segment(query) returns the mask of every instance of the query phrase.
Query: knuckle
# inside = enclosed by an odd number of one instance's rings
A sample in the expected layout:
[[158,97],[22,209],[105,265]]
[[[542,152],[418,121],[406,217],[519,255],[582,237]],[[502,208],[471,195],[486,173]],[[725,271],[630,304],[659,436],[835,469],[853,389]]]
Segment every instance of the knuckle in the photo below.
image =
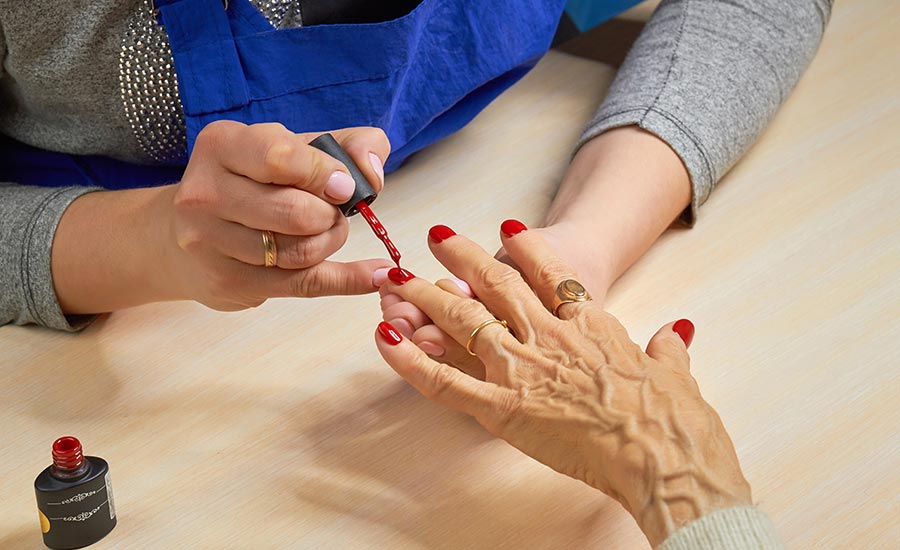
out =
[[331,280],[332,276],[327,271],[316,269],[308,269],[290,280],[290,290],[292,295],[296,297],[316,297],[324,294],[326,289],[330,289],[336,285],[336,281]]
[[293,243],[286,248],[285,267],[290,268],[307,267],[317,262],[318,248],[317,244],[314,239],[304,238],[296,238]]
[[562,260],[552,257],[540,259],[535,269],[536,279],[540,281],[544,281],[555,284],[569,277],[572,271]]
[[202,231],[197,228],[191,227],[186,227],[179,230],[176,237],[176,241],[179,248],[188,253],[192,254],[196,254],[202,251],[206,246],[206,241],[205,236]]
[[198,149],[202,151],[214,150],[231,136],[233,132],[244,125],[238,122],[230,120],[217,120],[206,125],[198,134],[195,144],[195,153]]
[[295,151],[294,143],[286,136],[279,136],[268,139],[263,156],[263,162],[264,170],[268,177],[274,180],[280,180],[290,176],[291,170],[291,160]]
[[298,193],[291,193],[285,199],[276,203],[274,210],[274,216],[280,223],[284,227],[291,232],[302,234],[309,211],[308,205]]
[[314,273],[306,272],[290,279],[290,294],[295,297],[311,297],[311,289],[316,287],[318,277]]
[[179,190],[174,197],[173,206],[176,214],[189,216],[195,212],[204,211],[215,202],[215,193],[214,189],[210,189],[193,179],[182,181]]
[[452,385],[453,379],[451,367],[443,366],[433,370],[431,375],[425,388],[425,397],[432,400],[439,399]]
[[451,301],[446,310],[446,317],[453,322],[466,326],[484,317],[485,310],[479,303],[474,300],[468,299],[460,299]]
[[516,392],[503,392],[494,395],[489,417],[486,421],[486,427],[490,433],[498,437],[502,437],[506,433],[513,422],[522,416],[521,400]]
[[[325,153],[320,153],[317,151],[309,155],[306,163],[306,169],[305,178],[306,183],[314,187],[324,186],[324,182],[330,175],[325,157]],[[322,181],[322,185],[318,184]]]
[[488,294],[501,293],[506,293],[511,285],[519,281],[520,277],[519,273],[506,264],[498,262],[490,262],[479,269],[477,276],[480,281],[484,292]]

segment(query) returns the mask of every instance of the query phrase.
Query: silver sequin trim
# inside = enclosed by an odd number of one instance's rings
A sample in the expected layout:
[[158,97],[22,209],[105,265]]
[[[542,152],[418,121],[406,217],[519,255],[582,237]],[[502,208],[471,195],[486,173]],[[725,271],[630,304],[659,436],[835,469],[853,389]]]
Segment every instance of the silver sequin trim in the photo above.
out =
[[[136,140],[146,155],[160,164],[182,164],[186,161],[187,151],[186,128],[170,44],[164,29],[157,21],[150,0],[141,0],[141,4],[129,19],[119,56],[119,79],[122,104]],[[302,24],[298,0],[250,0],[276,28],[296,27]]]

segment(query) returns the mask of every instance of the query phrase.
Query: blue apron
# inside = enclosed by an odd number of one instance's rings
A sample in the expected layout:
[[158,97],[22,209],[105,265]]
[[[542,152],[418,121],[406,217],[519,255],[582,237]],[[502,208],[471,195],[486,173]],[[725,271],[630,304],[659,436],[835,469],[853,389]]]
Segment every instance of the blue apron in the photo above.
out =
[[[496,97],[526,74],[549,48],[566,0],[424,0],[410,14],[384,23],[323,25],[276,30],[248,0],[230,0],[226,11],[222,0],[155,0],[170,41],[187,128],[188,155],[202,127],[221,118],[247,123],[280,122],[293,132],[317,132],[352,126],[377,126],[386,131],[393,150],[385,168],[391,172],[413,153],[463,127]],[[38,150],[8,140],[0,146],[0,181],[45,185],[98,185],[112,189],[156,185],[179,180],[187,157],[177,166],[139,166],[101,157],[67,155]]]

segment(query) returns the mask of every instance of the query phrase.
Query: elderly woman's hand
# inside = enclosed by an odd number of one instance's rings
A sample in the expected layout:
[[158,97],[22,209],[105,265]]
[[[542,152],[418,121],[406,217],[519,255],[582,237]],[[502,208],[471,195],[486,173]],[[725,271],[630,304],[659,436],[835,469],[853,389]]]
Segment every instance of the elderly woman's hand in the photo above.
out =
[[[704,401],[690,372],[686,346],[693,332],[689,322],[681,322],[682,339],[670,323],[659,330],[643,352],[628,336],[621,324],[593,302],[564,303],[553,316],[554,298],[558,284],[578,276],[554,254],[541,237],[516,221],[519,233],[502,235],[503,246],[523,274],[489,256],[481,247],[445,228],[442,239],[429,238],[432,253],[458,278],[468,282],[478,299],[469,298],[452,279],[432,284],[404,272],[392,272],[385,291],[415,305],[455,342],[451,355],[463,354],[468,344],[483,366],[483,381],[435,360],[385,322],[378,326],[377,345],[385,360],[423,395],[476,418],[487,430],[555,470],[585,482],[618,500],[632,514],[654,547],[681,526],[713,510],[751,502],[750,488],[743,476],[731,441],[715,410]],[[495,318],[508,322],[509,331],[497,322],[485,325],[472,337],[475,328]]]

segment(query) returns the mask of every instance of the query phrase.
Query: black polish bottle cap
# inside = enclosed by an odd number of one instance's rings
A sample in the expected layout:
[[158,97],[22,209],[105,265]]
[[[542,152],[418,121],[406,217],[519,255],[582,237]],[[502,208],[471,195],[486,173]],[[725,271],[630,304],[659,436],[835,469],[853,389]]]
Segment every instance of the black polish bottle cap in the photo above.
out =
[[310,145],[328,154],[341,162],[346,166],[356,185],[354,195],[346,202],[338,207],[345,217],[350,217],[358,213],[356,205],[363,200],[367,204],[371,204],[377,198],[377,194],[362,172],[346,152],[330,133],[325,133],[313,140]]

